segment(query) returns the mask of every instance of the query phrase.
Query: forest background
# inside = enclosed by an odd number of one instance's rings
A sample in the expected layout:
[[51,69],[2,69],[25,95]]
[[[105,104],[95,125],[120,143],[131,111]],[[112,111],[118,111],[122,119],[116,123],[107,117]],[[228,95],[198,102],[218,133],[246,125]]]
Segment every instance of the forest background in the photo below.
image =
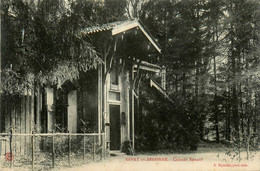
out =
[[2,93],[11,94],[18,94],[36,84],[53,84],[58,85],[60,79],[73,79],[78,78],[80,72],[87,72],[88,69],[96,67],[99,61],[99,55],[90,43],[80,37],[77,32],[86,27],[122,20],[137,18],[141,20],[146,27],[162,47],[162,52],[158,64],[167,68],[167,90],[174,102],[173,106],[171,102],[163,102],[155,100],[149,110],[149,115],[143,115],[144,122],[142,128],[136,134],[137,150],[152,150],[173,149],[177,151],[188,149],[196,149],[199,142],[203,140],[213,141],[234,146],[238,149],[257,149],[259,145],[260,127],[260,50],[259,46],[260,30],[260,2],[256,0],[106,0],[102,1],[78,0],[1,0],[2,13],[1,17],[1,61]]

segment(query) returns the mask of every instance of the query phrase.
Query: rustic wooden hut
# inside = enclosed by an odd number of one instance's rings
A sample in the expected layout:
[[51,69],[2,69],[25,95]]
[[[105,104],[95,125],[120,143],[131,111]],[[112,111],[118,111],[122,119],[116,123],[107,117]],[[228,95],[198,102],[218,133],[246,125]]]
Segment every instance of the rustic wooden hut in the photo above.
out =
[[83,39],[85,39],[93,45],[100,56],[102,63],[97,66],[96,69],[92,69],[85,73],[80,73],[79,79],[71,81],[65,80],[60,88],[49,86],[44,87],[36,86],[35,90],[31,91],[24,95],[17,97],[9,96],[1,99],[3,107],[1,113],[1,132],[8,132],[12,129],[17,133],[29,133],[33,131],[43,133],[68,131],[73,133],[88,132],[106,133],[106,144],[108,149],[113,150],[122,150],[125,141],[130,141],[134,149],[135,125],[135,108],[138,107],[138,100],[139,90],[138,85],[142,78],[154,76],[158,78],[162,78],[160,87],[155,83],[151,86],[156,86],[158,90],[164,93],[165,89],[165,70],[166,69],[154,64],[158,62],[158,57],[161,53],[161,49],[155,40],[139,20],[128,20],[115,22],[83,29],[77,35]]

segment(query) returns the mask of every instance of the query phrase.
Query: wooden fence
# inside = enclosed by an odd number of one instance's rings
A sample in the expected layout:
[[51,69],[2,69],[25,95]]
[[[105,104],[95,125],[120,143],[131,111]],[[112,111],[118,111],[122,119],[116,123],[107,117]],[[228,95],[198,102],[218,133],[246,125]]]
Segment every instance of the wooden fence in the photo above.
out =
[[[23,167],[30,168],[33,170],[44,169],[59,167],[69,167],[77,165],[81,165],[86,163],[90,161],[102,160],[106,158],[105,139],[105,133],[43,133],[39,134],[34,133],[28,134],[15,134],[17,133],[0,133],[0,151],[2,155],[1,164],[0,164],[2,168],[11,167],[9,168]],[[25,144],[21,143],[21,139],[30,139],[29,143]]]

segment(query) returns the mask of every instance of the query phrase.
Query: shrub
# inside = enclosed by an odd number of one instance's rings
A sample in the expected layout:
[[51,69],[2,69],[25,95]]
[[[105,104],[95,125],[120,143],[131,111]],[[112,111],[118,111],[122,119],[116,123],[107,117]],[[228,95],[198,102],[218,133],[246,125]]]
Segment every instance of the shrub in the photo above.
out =
[[177,151],[190,150],[196,150],[200,139],[200,131],[199,127],[203,124],[206,106],[202,104],[196,104],[196,100],[190,99],[185,101],[180,97],[175,97],[173,103],[165,98],[160,95],[162,94],[148,93],[140,97],[140,106],[145,109],[146,113],[144,110],[139,110],[138,116],[139,120],[138,130],[137,130],[135,139],[136,143],[136,149],[140,151],[148,151],[168,149],[172,149]]

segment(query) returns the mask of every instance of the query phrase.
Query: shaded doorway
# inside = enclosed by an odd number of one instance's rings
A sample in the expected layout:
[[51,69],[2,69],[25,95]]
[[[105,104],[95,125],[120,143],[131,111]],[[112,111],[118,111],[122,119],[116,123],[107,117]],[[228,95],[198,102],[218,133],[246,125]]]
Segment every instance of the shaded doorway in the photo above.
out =
[[109,105],[110,117],[110,150],[120,150],[121,139],[120,128],[120,105]]

